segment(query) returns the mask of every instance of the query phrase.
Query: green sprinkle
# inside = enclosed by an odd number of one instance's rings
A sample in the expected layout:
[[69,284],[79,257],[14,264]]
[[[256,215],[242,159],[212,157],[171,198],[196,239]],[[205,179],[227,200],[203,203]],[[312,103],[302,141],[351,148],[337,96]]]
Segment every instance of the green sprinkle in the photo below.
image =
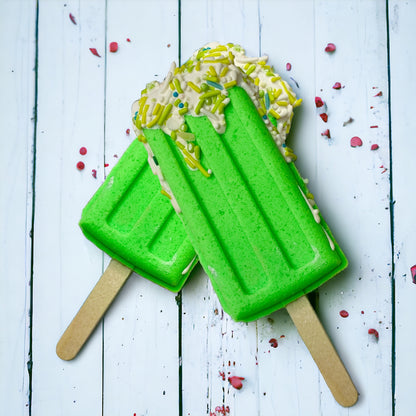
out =
[[200,96],[200,99],[204,99],[207,98],[220,94],[220,91],[218,90],[214,90],[206,92]]
[[189,141],[194,141],[195,139],[195,135],[191,133],[185,132],[178,130],[177,133],[177,135],[188,142]]
[[187,113],[188,111],[188,107],[185,107],[181,109],[177,112],[181,115],[183,115]]
[[195,144],[194,149],[195,158],[198,160],[200,159],[200,146],[196,145]]
[[159,125],[162,125],[168,116],[171,111],[172,107],[172,105],[170,102],[164,109],[160,117],[159,121]]
[[188,130],[188,126],[184,123],[180,126],[180,130],[184,132],[186,132]]
[[187,84],[188,86],[198,93],[201,93],[201,90],[197,85],[190,81],[188,81]]
[[177,106],[180,104],[181,100],[178,98],[174,101],[174,105]]
[[256,65],[254,64],[252,64],[248,69],[246,72],[247,75],[249,75],[256,69]]
[[230,81],[224,84],[224,86],[227,90],[228,89],[232,87],[237,85],[237,81],[235,80],[231,81]]
[[209,88],[209,87],[206,83],[202,83],[200,87],[203,92],[208,90]]
[[183,91],[180,84],[179,80],[176,77],[173,81],[174,84],[176,88],[179,93],[183,93]]
[[176,131],[172,131],[171,133],[171,137],[173,141],[176,141],[177,137],[177,135]]

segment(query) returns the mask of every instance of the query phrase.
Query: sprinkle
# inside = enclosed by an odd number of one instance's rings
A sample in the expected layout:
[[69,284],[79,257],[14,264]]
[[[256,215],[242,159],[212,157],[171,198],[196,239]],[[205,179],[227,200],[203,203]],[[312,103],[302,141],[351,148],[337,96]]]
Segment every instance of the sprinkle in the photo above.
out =
[[411,270],[412,278],[413,283],[416,284],[416,265],[414,265],[409,269]]
[[256,66],[257,65],[253,64],[247,69],[246,74],[246,75],[250,75],[256,68]]
[[205,100],[204,99],[200,99],[197,105],[194,110],[197,115],[201,114],[200,113],[200,111],[203,105]]
[[181,102],[180,98],[177,98],[174,102],[173,104],[176,106],[178,106]]
[[148,109],[149,109],[149,105],[147,103],[144,107],[142,115],[141,121],[143,125],[146,124],[146,117]]
[[109,165],[110,164],[106,163],[105,162],[104,167],[108,167]]
[[336,48],[335,44],[331,43],[328,43],[325,49],[325,52],[331,53],[335,51],[336,49]]
[[372,126],[369,127],[371,128],[377,128],[380,126],[376,125],[372,125]]
[[211,65],[208,70],[208,71],[213,77],[217,77],[217,74],[215,68]]
[[81,147],[79,151],[79,152],[81,155],[85,155],[87,152],[87,151],[86,147]]
[[383,95],[381,90],[380,92],[379,92],[375,95],[374,96],[374,97],[378,97]]
[[278,347],[278,343],[276,339],[275,338],[271,338],[269,341],[269,342],[271,346],[271,347],[276,348]]
[[187,84],[188,86],[198,93],[201,93],[201,90],[197,85],[190,81],[188,81]]
[[323,106],[324,104],[323,100],[320,97],[316,96],[315,99],[315,104],[317,108],[319,108]]
[[295,101],[296,97],[291,93],[288,87],[288,85],[284,80],[281,84],[283,88],[287,94],[289,98],[289,100],[291,104]]
[[229,68],[228,66],[225,66],[222,70],[220,74],[220,77],[224,77],[228,72]]
[[280,115],[273,109],[270,109],[269,113],[277,120],[280,119]]
[[199,60],[196,64],[195,69],[197,71],[201,70],[200,69],[201,62]]
[[299,98],[301,99],[298,99],[292,104],[294,108],[299,107],[303,101],[303,99]]
[[179,114],[182,115],[186,114],[189,110],[188,107],[185,107],[178,111]]
[[231,377],[229,377],[228,380],[233,387],[238,390],[239,390],[243,387],[242,380],[244,380],[244,378],[243,377],[233,376]]
[[144,97],[140,98],[139,103],[140,104],[138,112],[140,114],[142,114],[144,107],[145,104],[147,100],[147,97],[146,96],[142,96]]
[[130,38],[126,38],[127,43],[128,42],[131,42],[131,39]]
[[118,48],[118,43],[116,42],[111,42],[109,45],[109,51],[113,53],[117,52]]
[[91,174],[92,172],[92,175],[96,180],[97,176],[97,170],[96,169],[92,169]]
[[130,129],[128,129],[130,128],[126,129],[126,135],[130,135]]
[[176,141],[177,137],[177,135],[176,131],[172,131],[171,133],[171,137],[173,141]]
[[323,113],[319,114],[319,115],[324,122],[327,122],[328,118],[328,115],[326,113]]
[[286,63],[286,70],[289,71],[293,68],[292,67],[291,63]]
[[159,166],[157,159],[154,155],[152,158],[156,166]]
[[200,158],[200,146],[196,145],[194,147],[194,154],[196,159],[199,160]]
[[137,138],[140,142],[144,143],[148,142],[147,141],[144,135],[142,135],[142,134],[137,137]]
[[222,95],[219,95],[217,100],[211,111],[213,113],[215,113],[221,104],[222,102],[226,97]]
[[179,95],[177,91],[174,91],[172,95],[174,96],[172,97],[178,97],[178,95]]
[[155,106],[153,111],[152,114],[155,115],[158,113],[161,106],[160,102],[159,104],[158,102]]
[[218,90],[211,90],[213,91],[208,91],[201,95],[200,98],[200,99],[204,99],[215,96],[215,95],[219,95],[220,93],[220,91]]
[[[147,126],[149,128],[153,127],[159,120],[164,109],[164,106],[162,106],[158,103],[159,106],[158,109],[157,113],[153,119],[153,120],[148,123]],[[155,114],[155,112],[152,113]],[[155,107],[157,107],[156,105]]]
[[85,168],[85,164],[81,161],[79,161],[76,166],[78,170],[83,170]]
[[332,137],[330,135],[330,131],[331,130],[327,129],[325,131],[321,133],[321,136],[326,136],[328,139]]
[[207,84],[211,86],[220,90],[224,89],[223,88],[223,86],[216,82],[215,82],[208,80],[207,79]]
[[369,328],[371,329],[368,329],[368,334],[370,335],[374,335],[377,341],[379,338],[379,334],[377,330],[373,328]]
[[162,113],[159,120],[159,125],[162,125],[170,113],[173,106],[170,102],[169,104],[167,104]]
[[377,150],[379,149],[379,145],[378,144],[374,144],[371,146],[371,150],[374,150],[372,151]]
[[276,104],[280,106],[288,106],[289,103],[287,101],[279,100],[281,101],[277,101]]
[[350,143],[351,147],[358,147],[362,146],[363,143],[360,137],[356,136],[355,136],[351,138]]
[[350,315],[349,314],[346,310],[341,310],[339,313],[340,316],[344,318],[346,318]]
[[96,57],[101,57],[98,52],[96,48],[89,48],[89,49],[93,55],[98,56]]
[[233,81],[230,81],[224,84],[224,86],[227,90],[228,89],[236,85],[237,85],[237,81],[235,80],[231,80]]
[[179,93],[183,93],[183,91],[180,84],[179,80],[176,78],[174,78],[173,82],[176,88]]
[[333,86],[332,88],[335,89],[341,89],[341,87],[342,87],[340,82],[336,82]]
[[178,107],[182,109],[184,106],[184,105],[181,101],[178,106]]
[[195,139],[195,135],[191,133],[186,132],[179,130],[177,131],[177,135],[187,141],[194,141]]
[[267,111],[270,107],[270,99],[269,94],[266,94],[265,97],[265,104]]
[[299,85],[297,81],[292,77],[289,78],[293,81],[297,88],[299,88]]
[[171,196],[163,189],[162,188],[161,193],[162,195],[167,196],[170,200],[171,198]]
[[77,24],[75,18],[72,14],[73,13],[69,13],[69,17],[72,23],[75,25]]

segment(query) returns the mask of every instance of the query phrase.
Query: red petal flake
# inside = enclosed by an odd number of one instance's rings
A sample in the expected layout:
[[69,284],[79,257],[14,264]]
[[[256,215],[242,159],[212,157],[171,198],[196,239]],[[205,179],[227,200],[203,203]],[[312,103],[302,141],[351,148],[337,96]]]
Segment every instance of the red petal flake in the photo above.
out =
[[117,52],[118,48],[118,43],[116,42],[111,42],[109,46],[109,51],[113,53]]
[[412,278],[414,284],[416,284],[416,265],[413,265],[410,270],[411,270]]
[[362,142],[361,138],[357,137],[359,136],[355,136],[351,138],[350,143],[351,147],[358,147],[362,146],[363,142]]
[[278,343],[276,339],[275,338],[271,338],[269,341],[269,342],[271,346],[271,347],[276,348],[278,347]]
[[316,96],[315,99],[315,104],[317,108],[319,108],[323,106],[324,104],[323,100],[320,97]]
[[242,380],[244,380],[244,378],[243,377],[233,376],[231,377],[229,377],[228,380],[233,387],[238,390],[239,390],[243,387]]
[[131,39],[129,38],[126,39],[127,42],[131,42]]
[[126,129],[126,135],[130,135],[130,129],[128,129],[130,128]]
[[371,146],[371,150],[374,150],[372,151],[379,149],[379,145],[378,144],[374,144]]
[[374,335],[377,340],[379,339],[379,334],[377,330],[373,328],[369,328],[371,329],[368,329],[368,334],[373,335]]
[[346,310],[341,310],[339,313],[341,317],[346,318],[350,315],[349,314]]
[[78,162],[76,166],[78,170],[83,170],[85,168],[85,164],[81,161],[79,162]]
[[325,49],[325,52],[331,53],[335,51],[336,49],[336,48],[335,44],[331,43],[328,43]]
[[101,57],[98,52],[96,48],[89,48],[89,49],[93,55],[98,56],[96,57]]
[[319,115],[324,122],[326,123],[328,119],[328,115],[326,113],[323,113],[319,114]]
[[97,176],[97,171],[94,169],[92,169],[92,175],[96,180]]
[[379,92],[375,95],[374,96],[374,97],[378,97],[383,95],[381,90],[380,92]]
[[73,24],[75,25],[77,24],[75,18],[72,14],[71,12],[69,15],[69,17],[70,19]]
[[286,63],[286,70],[289,71],[290,71],[292,67],[291,63]]
[[326,136],[328,139],[332,137],[330,135],[330,131],[331,130],[327,129],[325,131],[321,133],[321,136]]
[[87,150],[86,147],[81,147],[79,151],[80,154],[83,155],[87,154]]
[[333,86],[332,88],[334,89],[338,89],[337,90],[342,88],[341,84],[340,82],[336,82]]

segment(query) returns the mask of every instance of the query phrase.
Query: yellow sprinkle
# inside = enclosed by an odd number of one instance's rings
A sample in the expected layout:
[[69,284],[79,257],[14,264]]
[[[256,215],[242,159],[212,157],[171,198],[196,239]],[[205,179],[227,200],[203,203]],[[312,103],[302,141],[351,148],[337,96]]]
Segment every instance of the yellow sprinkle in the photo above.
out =
[[181,68],[180,67],[178,68],[179,67],[175,68],[174,73],[174,75],[176,75],[181,72]]
[[215,77],[217,77],[217,74],[215,68],[211,65],[209,68],[209,70],[210,74],[214,76]]
[[197,115],[199,115],[200,111],[200,110],[202,107],[204,103],[204,100],[205,99],[201,98],[198,103],[194,110]]
[[154,126],[158,121],[159,120],[164,109],[164,106],[159,106],[158,112],[152,121],[148,123],[147,127],[150,128]]
[[174,105],[177,106],[180,104],[181,100],[178,98],[174,101]]
[[259,100],[260,102],[261,107],[263,110],[265,114],[267,110],[264,102],[264,99]]
[[179,93],[183,93],[183,91],[180,84],[179,80],[176,78],[174,78],[173,82],[176,88]]
[[201,90],[197,85],[190,81],[188,81],[187,84],[188,86],[198,93],[201,93]]
[[295,108],[301,105],[301,104],[303,100],[300,98],[301,99],[297,99],[293,104],[293,108],[294,106]]
[[279,90],[274,90],[273,93],[276,100],[280,95],[282,93],[282,89],[277,89]]
[[246,63],[244,67],[244,70],[247,70],[249,68],[250,64],[251,63]]
[[220,74],[220,77],[224,77],[227,73],[229,69],[228,65],[227,67],[226,65],[222,70]]
[[[264,109],[260,107],[259,109],[258,107],[258,111],[261,117],[263,117],[266,113]],[[272,111],[271,109],[270,111]]]
[[281,118],[279,114],[273,109],[270,109],[269,113],[277,120]]
[[200,100],[203,99],[204,99],[217,95],[221,93],[219,90],[214,90],[206,92],[200,96]]
[[273,76],[271,79],[272,82],[275,82],[281,79],[281,77],[279,76]]
[[195,169],[196,167],[192,160],[186,157],[184,159],[185,161],[191,169]]
[[159,104],[158,102],[155,106],[153,111],[152,114],[155,115],[157,114],[161,106],[160,102]]
[[141,114],[142,114],[143,109],[146,101],[147,99],[147,97],[146,96],[142,97],[139,101],[140,105],[138,113]]
[[184,132],[180,130],[178,130],[177,133],[177,135],[187,141],[194,141],[195,139],[195,135],[191,133]]
[[210,175],[202,166],[197,160],[193,158],[191,154],[184,148],[182,150],[184,154],[201,172],[206,178],[210,177]]
[[175,90],[175,87],[172,81],[169,83],[169,86],[171,90]]
[[214,57],[221,56],[221,53],[214,51],[216,50],[211,50],[209,54],[208,52],[204,57],[206,58],[210,57]]
[[167,196],[170,200],[171,198],[171,197],[163,188],[161,191],[161,194]]
[[144,135],[139,135],[137,138],[140,142],[144,143],[148,142],[147,141]]
[[232,52],[229,52],[229,55],[230,63],[234,63],[234,60],[235,58]]
[[200,146],[196,145],[195,144],[194,149],[195,158],[198,160],[200,159]]
[[256,65],[254,64],[253,64],[247,69],[246,74],[249,75],[256,69]]
[[224,88],[228,89],[236,85],[237,85],[237,81],[235,80],[231,80],[233,81],[230,81],[224,84]]
[[262,60],[263,61],[258,61],[258,64],[262,66],[263,66],[267,63],[266,62]]
[[196,71],[200,71],[200,67],[201,63],[200,61],[197,61],[195,68]]
[[185,147],[181,142],[177,141],[175,143],[177,147],[181,149],[182,150],[186,149],[185,148]]
[[148,108],[149,110],[149,106],[147,103],[144,107],[142,115],[142,117],[141,121],[143,125],[146,124],[146,119]]
[[260,79],[258,78],[260,77],[256,77],[254,81],[255,85],[258,86],[259,86]]
[[159,121],[159,125],[162,125],[168,116],[171,111],[172,107],[172,105],[170,102],[164,109],[160,117]]
[[215,76],[205,76],[205,79],[209,81],[215,82],[216,83],[218,82],[218,78]]
[[274,101],[275,100],[273,92],[270,90],[267,91],[269,98],[271,105]]
[[192,142],[188,142],[190,143],[187,143],[187,150],[192,153],[194,149],[194,144]]
[[210,112],[215,113],[224,99],[227,98],[223,95],[219,95],[217,100],[216,100],[215,104]]
[[279,100],[281,101],[276,101],[276,104],[280,106],[288,106],[289,103],[287,101]]
[[221,63],[228,64],[229,62],[230,61],[226,58],[221,58],[219,59],[204,59],[203,62],[206,63]]
[[289,90],[287,85],[285,81],[284,81],[281,83],[283,88],[287,94],[289,98],[289,102],[292,104],[296,99],[296,98]]
[[188,107],[184,107],[177,112],[181,115],[182,115],[186,114],[188,111]]
[[147,92],[147,88],[146,88],[142,90],[141,91],[141,95],[148,93]]
[[176,141],[177,135],[176,131],[172,131],[171,133],[171,137],[173,141]]
[[221,103],[218,108],[218,113],[221,114],[222,114],[226,105],[227,104]]

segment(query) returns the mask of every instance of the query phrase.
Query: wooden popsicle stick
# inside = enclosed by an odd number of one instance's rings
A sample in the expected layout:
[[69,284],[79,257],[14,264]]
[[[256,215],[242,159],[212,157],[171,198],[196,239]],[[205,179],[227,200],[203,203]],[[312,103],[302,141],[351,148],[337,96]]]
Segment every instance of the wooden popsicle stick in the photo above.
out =
[[338,403],[345,407],[349,407],[354,405],[358,398],[358,393],[349,375],[328,336],[306,295],[287,305],[286,308],[298,331],[311,354],[334,397]]
[[59,341],[56,348],[56,352],[59,357],[64,360],[73,360],[76,356],[91,334],[118,293],[132,272],[132,270],[116,260],[112,259],[109,265],[95,286],[62,336]]

